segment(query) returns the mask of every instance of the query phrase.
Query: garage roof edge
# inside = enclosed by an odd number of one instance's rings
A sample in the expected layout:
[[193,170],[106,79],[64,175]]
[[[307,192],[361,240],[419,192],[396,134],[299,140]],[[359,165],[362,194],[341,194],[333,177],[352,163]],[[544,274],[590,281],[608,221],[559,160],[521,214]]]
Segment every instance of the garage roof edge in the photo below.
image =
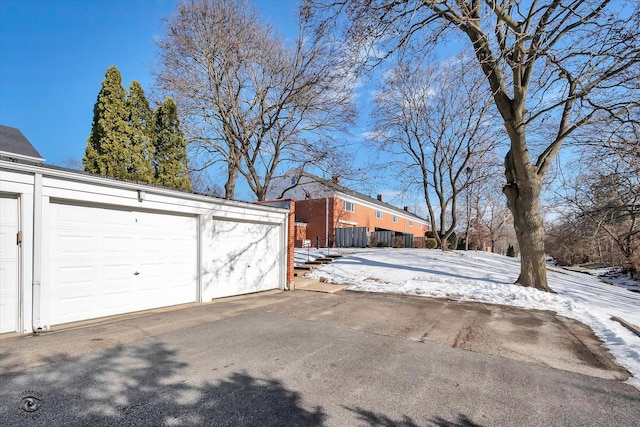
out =
[[287,213],[289,209],[263,205],[250,202],[226,199],[181,191],[163,187],[159,187],[147,184],[130,181],[120,180],[113,178],[95,175],[84,172],[44,165],[36,165],[17,163],[0,159],[0,169],[5,169],[31,173],[40,173],[44,175],[71,180],[121,188],[135,190],[143,190],[148,192],[185,198],[190,200],[212,202],[217,204],[244,207],[250,206],[255,209],[265,211]]

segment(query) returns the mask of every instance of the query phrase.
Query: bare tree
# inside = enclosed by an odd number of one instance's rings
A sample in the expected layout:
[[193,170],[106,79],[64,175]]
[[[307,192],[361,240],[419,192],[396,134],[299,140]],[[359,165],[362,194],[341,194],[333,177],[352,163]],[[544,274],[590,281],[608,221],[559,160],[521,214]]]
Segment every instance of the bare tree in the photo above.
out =
[[494,176],[489,179],[472,184],[468,189],[470,204],[470,241],[475,241],[477,247],[485,248],[490,247],[492,252],[497,253],[505,254],[508,246],[516,240],[513,228],[513,220],[510,212],[500,195],[500,186]]
[[168,20],[166,36],[159,41],[160,61],[156,76],[159,87],[173,95],[180,107],[183,125],[201,169],[222,161],[226,169],[225,198],[234,198],[237,176],[242,175],[258,199],[263,201],[271,182],[279,170],[308,162],[323,163],[336,148],[331,138],[332,131],[343,130],[352,121],[351,82],[341,67],[339,56],[333,54],[331,35],[321,27],[313,29],[304,26],[305,20],[300,18],[300,34],[293,46],[287,45],[270,26],[263,24],[252,6],[241,0],[193,0],[180,4],[177,13]]
[[[465,58],[461,56],[454,61],[437,67],[426,68],[420,64],[400,63],[386,74],[374,99],[375,108],[372,114],[375,124],[373,136],[378,147],[386,152],[393,154],[392,160],[399,175],[410,180],[419,187],[428,209],[434,236],[440,248],[448,250],[447,241],[458,226],[458,198],[465,187],[471,184],[470,178],[479,179],[484,174],[482,167],[485,157],[495,146],[493,131],[488,125],[490,104],[482,80],[473,76],[473,70],[467,70]],[[477,167],[474,176],[469,173]]]
[[590,188],[592,197],[588,197],[583,215],[590,217],[596,226],[596,231],[601,231],[613,241],[619,251],[624,257],[626,266],[635,270],[634,261],[637,252],[640,248],[640,188],[638,175],[630,176],[615,172],[602,176],[598,176],[597,181],[593,182]]
[[69,169],[81,171],[85,170],[81,159],[79,159],[71,157],[67,157],[67,158],[62,159],[54,165]]
[[[586,124],[613,119],[628,120],[628,114],[640,104],[639,86],[640,33],[636,30],[640,24],[640,7],[636,1],[584,0],[406,0],[327,0],[317,2],[318,12],[331,22],[340,22],[346,17],[347,34],[359,59],[367,61],[366,54],[373,53],[376,64],[394,52],[414,47],[422,50],[432,48],[446,35],[452,33],[463,36],[474,49],[478,67],[482,70],[490,86],[494,103],[501,116],[510,141],[510,149],[505,157],[506,184],[503,190],[514,219],[514,225],[521,253],[521,271],[516,283],[548,291],[544,249],[544,229],[540,206],[540,196],[543,180],[551,164],[567,137]],[[547,138],[533,131],[546,129]]]
[[635,275],[640,269],[640,160],[639,127],[630,121],[614,128],[601,127],[581,136],[582,153],[574,166],[580,171],[567,186],[562,200],[570,210],[570,215],[564,217],[557,228],[573,229],[577,236],[584,236],[586,243],[577,238],[569,240],[580,244],[560,244],[552,238],[547,239],[552,243],[553,255],[561,258],[565,262],[583,262],[587,260],[598,261],[613,267],[626,267]]
[[199,170],[194,168],[190,168],[189,173],[189,178],[194,192],[200,194],[215,197],[223,198],[225,194],[224,188],[214,182],[212,178],[208,175],[206,170]]
[[[499,170],[500,156],[496,149],[482,157],[482,162],[475,164],[474,168],[468,168],[465,172],[465,178],[467,182],[464,189],[464,207],[460,223],[464,227],[461,231],[464,236],[465,250],[470,247],[484,250],[490,247],[492,252],[502,253],[502,247],[495,244],[500,245],[510,237],[507,228],[512,225],[511,216],[506,205],[500,195],[500,175]],[[515,236],[510,240],[515,241]]]

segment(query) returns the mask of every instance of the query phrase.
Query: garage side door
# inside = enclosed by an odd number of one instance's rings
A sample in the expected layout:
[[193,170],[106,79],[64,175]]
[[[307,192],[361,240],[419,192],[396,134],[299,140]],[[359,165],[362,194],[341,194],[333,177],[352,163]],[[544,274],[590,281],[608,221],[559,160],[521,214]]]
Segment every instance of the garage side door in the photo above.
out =
[[219,220],[214,220],[213,232],[214,252],[213,266],[214,290],[213,297],[216,298],[274,289],[279,287],[282,258],[285,252],[280,239],[280,226],[271,224],[250,223]]
[[0,333],[11,332],[15,332],[17,327],[18,305],[18,255],[17,234],[19,230],[18,211],[18,198],[5,195],[0,195]]
[[195,217],[114,209],[105,207],[84,206],[52,203],[50,207],[50,290],[49,294],[50,324],[58,324],[184,303],[195,302],[197,294],[197,221]]

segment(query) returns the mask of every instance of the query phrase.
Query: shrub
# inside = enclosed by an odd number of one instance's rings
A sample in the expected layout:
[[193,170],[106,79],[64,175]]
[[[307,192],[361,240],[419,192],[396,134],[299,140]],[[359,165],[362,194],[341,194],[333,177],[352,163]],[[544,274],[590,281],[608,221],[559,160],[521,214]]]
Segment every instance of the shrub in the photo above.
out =
[[449,237],[447,240],[447,246],[449,249],[453,249],[455,250],[458,246],[458,237],[456,233],[454,231]]
[[514,247],[511,245],[509,245],[507,251],[506,255],[509,257],[515,257],[516,255]]
[[434,249],[437,247],[437,243],[436,239],[432,238],[428,238],[426,239],[425,240],[425,247],[428,249]]

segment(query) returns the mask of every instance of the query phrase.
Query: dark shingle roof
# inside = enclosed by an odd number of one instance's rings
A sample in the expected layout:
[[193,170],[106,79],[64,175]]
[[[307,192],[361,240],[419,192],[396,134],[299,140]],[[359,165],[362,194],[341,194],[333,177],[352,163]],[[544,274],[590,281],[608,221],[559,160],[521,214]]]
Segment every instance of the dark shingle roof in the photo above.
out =
[[2,125],[0,125],[0,156],[12,158],[19,160],[25,160],[38,163],[44,162],[43,158],[22,133],[19,129]]
[[343,186],[330,179],[325,179],[309,173],[303,172],[303,175],[325,186],[334,190],[360,199],[379,206],[399,213],[403,215],[413,217],[420,221],[427,222],[427,220],[413,213],[397,207],[388,203],[381,201],[376,198],[373,198],[367,195]]

